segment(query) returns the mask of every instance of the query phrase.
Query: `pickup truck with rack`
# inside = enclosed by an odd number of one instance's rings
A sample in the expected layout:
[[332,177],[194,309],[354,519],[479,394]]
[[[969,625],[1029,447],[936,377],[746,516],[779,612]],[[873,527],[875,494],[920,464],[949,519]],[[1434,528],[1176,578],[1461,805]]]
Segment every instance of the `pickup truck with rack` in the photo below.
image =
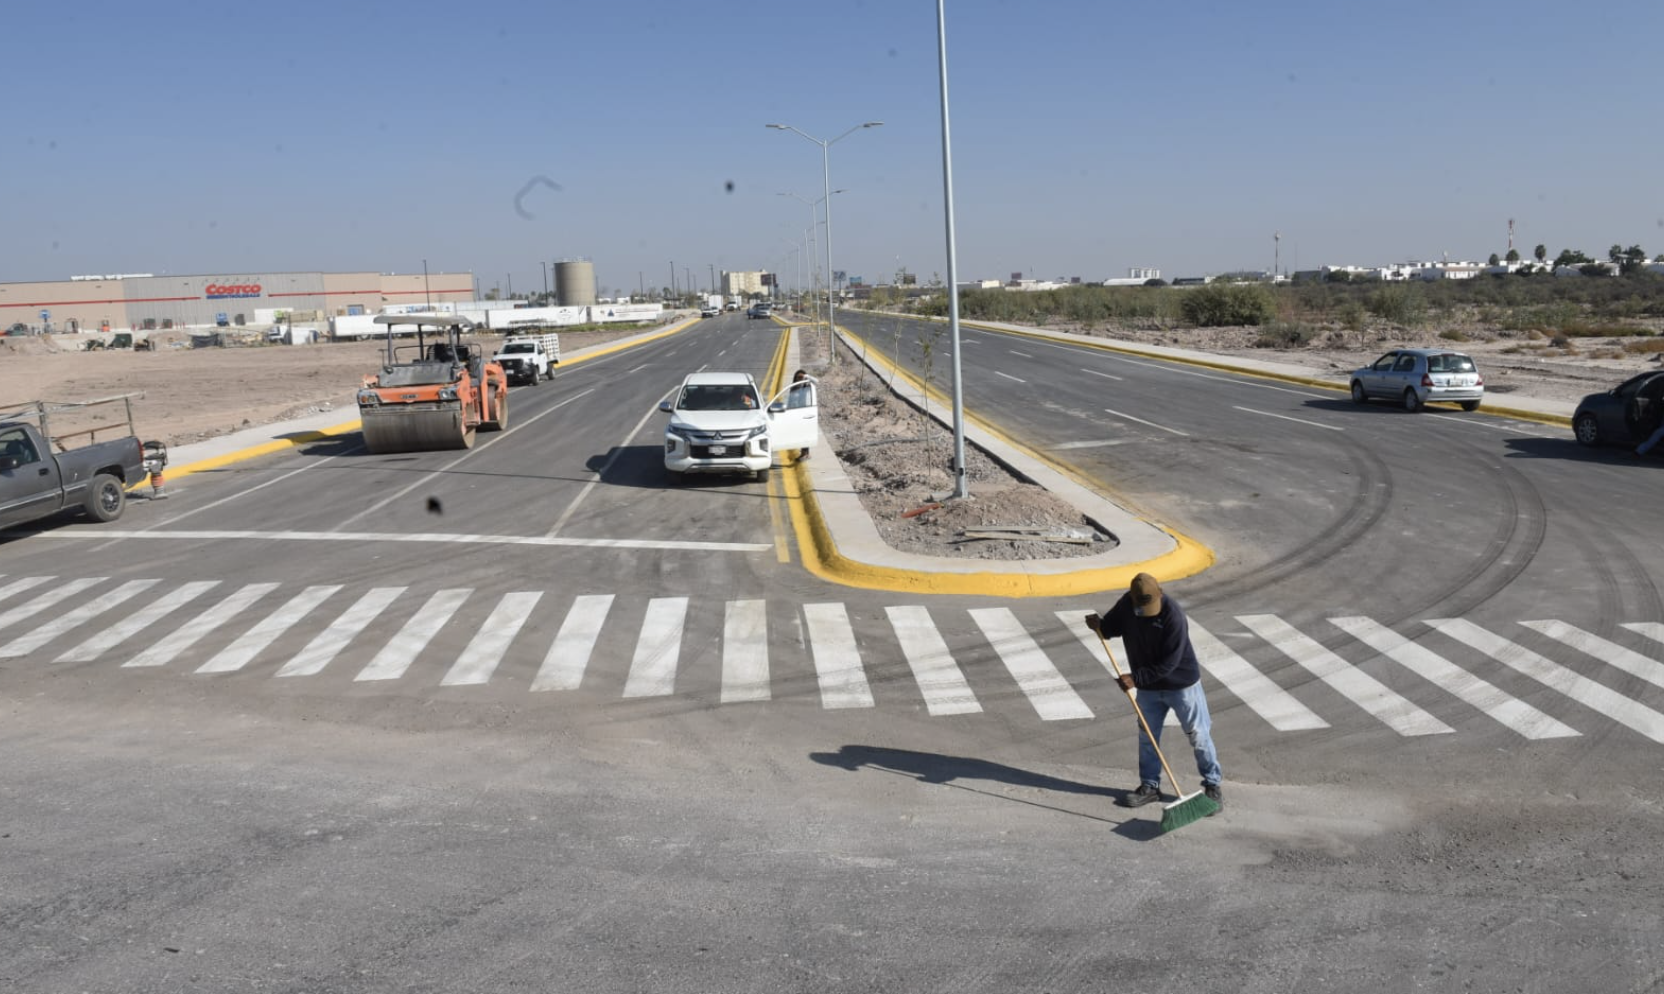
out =
[[[161,442],[142,442],[133,434],[130,395],[80,403],[51,403],[35,401],[14,409],[0,408],[0,529],[77,509],[99,523],[117,520],[126,506],[126,491],[166,466],[166,448]],[[118,402],[125,403],[126,420],[54,435],[50,422],[53,414],[68,417],[83,409]],[[126,436],[99,442],[99,433],[124,432]],[[86,443],[70,449],[68,441],[85,437]]]
[[501,365],[509,382],[535,385],[542,379],[552,378],[555,364],[559,363],[559,336],[555,333],[536,335],[518,335],[512,333],[493,356],[493,361]]

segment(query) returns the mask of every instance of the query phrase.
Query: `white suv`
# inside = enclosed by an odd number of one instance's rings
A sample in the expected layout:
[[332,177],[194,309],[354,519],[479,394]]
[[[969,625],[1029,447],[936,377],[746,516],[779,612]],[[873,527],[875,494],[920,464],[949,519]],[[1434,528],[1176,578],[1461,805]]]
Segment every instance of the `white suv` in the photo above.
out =
[[664,465],[672,481],[680,481],[689,473],[755,473],[757,480],[767,480],[774,452],[808,449],[818,440],[818,411],[813,378],[790,384],[764,408],[754,379],[743,372],[704,372],[688,375],[672,396],[660,402],[659,409],[672,415],[664,436]]

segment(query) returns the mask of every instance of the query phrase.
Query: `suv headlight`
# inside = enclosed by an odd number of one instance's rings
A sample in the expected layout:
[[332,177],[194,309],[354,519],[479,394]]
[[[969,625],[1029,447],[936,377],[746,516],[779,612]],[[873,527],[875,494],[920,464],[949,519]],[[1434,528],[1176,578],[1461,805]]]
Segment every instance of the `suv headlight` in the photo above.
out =
[[764,424],[755,427],[748,432],[744,439],[748,441],[767,434],[769,425]]

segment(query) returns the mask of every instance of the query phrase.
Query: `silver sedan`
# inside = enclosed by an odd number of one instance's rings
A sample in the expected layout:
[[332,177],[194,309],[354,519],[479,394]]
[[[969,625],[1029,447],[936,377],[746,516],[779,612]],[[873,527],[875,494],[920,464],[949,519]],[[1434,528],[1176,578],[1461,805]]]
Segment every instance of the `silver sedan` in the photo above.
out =
[[1400,402],[1407,411],[1419,411],[1429,402],[1447,402],[1459,404],[1463,410],[1472,411],[1479,407],[1483,397],[1483,378],[1471,358],[1464,354],[1438,349],[1399,349],[1387,353],[1368,366],[1354,371],[1350,378],[1351,395],[1355,403],[1366,404],[1371,398]]

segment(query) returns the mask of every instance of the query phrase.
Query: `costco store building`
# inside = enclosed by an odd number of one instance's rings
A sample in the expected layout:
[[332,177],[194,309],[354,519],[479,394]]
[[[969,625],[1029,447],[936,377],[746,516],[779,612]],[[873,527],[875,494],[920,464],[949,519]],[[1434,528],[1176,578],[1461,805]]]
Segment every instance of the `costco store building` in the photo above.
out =
[[475,294],[472,273],[395,274],[306,272],[302,273],[249,273],[178,276],[135,275],[79,277],[65,281],[0,284],[0,331],[22,325],[30,332],[62,332],[137,331],[187,327],[259,326],[271,323],[278,313],[292,313],[298,320],[321,321],[338,316],[375,313],[388,305],[473,301]]

